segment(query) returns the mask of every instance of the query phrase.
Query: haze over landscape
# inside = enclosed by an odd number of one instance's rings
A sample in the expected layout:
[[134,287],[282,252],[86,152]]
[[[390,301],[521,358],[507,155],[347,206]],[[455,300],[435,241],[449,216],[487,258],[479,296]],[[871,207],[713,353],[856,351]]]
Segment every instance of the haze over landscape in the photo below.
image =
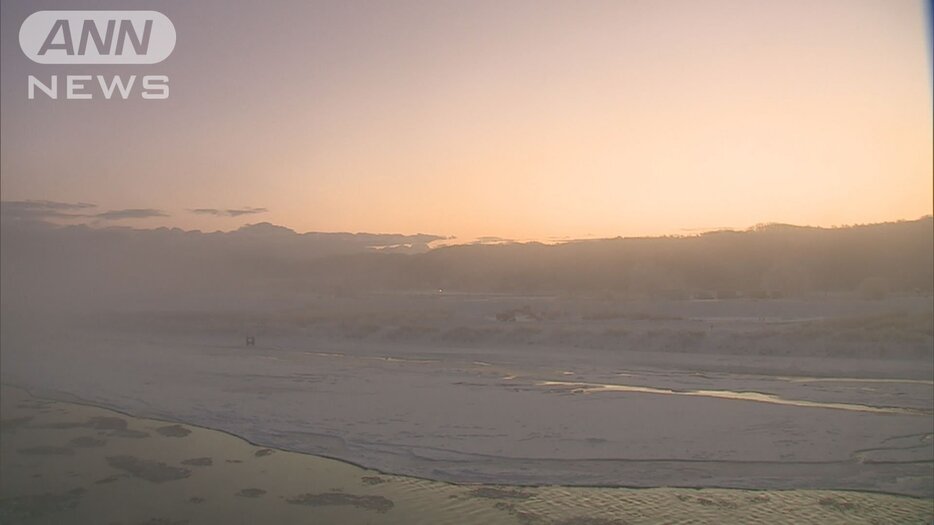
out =
[[424,234],[414,235],[324,233],[301,233],[265,222],[246,226],[235,231],[207,233],[170,229],[93,228],[86,226],[58,226],[21,212],[22,203],[3,203],[3,306],[17,309],[34,304],[47,308],[76,308],[87,311],[99,303],[113,308],[124,302],[140,305],[159,298],[181,305],[187,299],[211,297],[228,308],[277,293],[348,293],[396,291],[593,295],[598,294],[676,299],[703,298],[766,298],[806,297],[815,293],[884,294],[930,294],[934,288],[933,221],[930,216],[913,221],[830,229],[767,224],[747,231],[721,231],[678,237],[600,239],[553,244],[496,242],[430,248],[441,237]]
[[[930,523],[934,517],[934,145],[930,1],[836,0],[344,1],[166,0],[158,4],[179,35],[170,58],[153,65],[50,66],[30,62],[16,40],[22,20],[39,9],[113,9],[99,1],[2,0],[0,103],[0,523],[189,524],[265,523],[603,525],[638,523]],[[171,78],[169,99],[27,100],[25,78],[53,74],[164,74]],[[129,0],[122,9],[153,9],[152,2]]]

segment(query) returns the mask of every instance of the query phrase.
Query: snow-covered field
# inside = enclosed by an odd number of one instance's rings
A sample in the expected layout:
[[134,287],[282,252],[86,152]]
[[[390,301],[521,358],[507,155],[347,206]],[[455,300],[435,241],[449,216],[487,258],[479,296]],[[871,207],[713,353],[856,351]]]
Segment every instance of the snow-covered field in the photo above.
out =
[[[821,301],[588,303],[550,298],[405,296],[337,300],[330,309],[321,302],[269,316],[238,313],[135,313],[81,323],[3,322],[2,381],[56,398],[81,400],[141,416],[175,420],[227,431],[259,444],[334,457],[388,472],[461,482],[643,486],[858,489],[933,497],[934,404],[930,334],[912,324],[930,314],[930,297],[883,301]],[[244,333],[257,336],[257,346],[244,346]],[[881,324],[877,334],[864,328]]]

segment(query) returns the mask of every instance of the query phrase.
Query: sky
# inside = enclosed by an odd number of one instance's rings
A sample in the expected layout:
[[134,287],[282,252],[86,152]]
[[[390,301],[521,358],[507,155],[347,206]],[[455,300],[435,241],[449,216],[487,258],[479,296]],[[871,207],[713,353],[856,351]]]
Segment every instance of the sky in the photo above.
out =
[[[178,37],[173,54],[155,65],[41,65],[30,62],[18,46],[21,21],[39,9],[112,9],[115,2],[1,0],[0,193],[5,201],[39,200],[97,205],[79,219],[95,224],[216,230],[265,220],[301,231],[423,232],[469,239],[488,235],[521,240],[671,234],[772,222],[827,226],[917,218],[932,213],[932,78],[922,0],[652,0],[578,1],[470,0],[308,1],[182,0],[118,2],[120,9],[157,9],[173,21]],[[27,100],[26,89],[29,74],[48,80],[51,74],[168,75],[171,89],[168,100]]]

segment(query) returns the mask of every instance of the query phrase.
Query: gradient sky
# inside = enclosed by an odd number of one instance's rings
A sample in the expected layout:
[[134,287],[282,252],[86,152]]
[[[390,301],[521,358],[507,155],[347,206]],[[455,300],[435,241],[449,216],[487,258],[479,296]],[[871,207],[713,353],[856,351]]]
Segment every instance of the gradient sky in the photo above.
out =
[[[0,191],[4,200],[38,199],[95,203],[103,210],[146,208],[162,209],[168,216],[106,222],[121,225],[224,229],[266,220],[302,231],[425,232],[469,238],[488,235],[522,239],[682,233],[688,230],[782,222],[825,226],[915,218],[932,213],[932,101],[923,2],[907,0],[856,0],[374,1],[199,1],[122,2],[2,0],[2,139]],[[115,7],[160,10],[174,22],[179,37],[174,53],[162,64],[146,66],[50,66],[30,63],[20,51],[17,36],[22,19],[40,9],[106,9]],[[172,95],[168,101],[27,101],[26,75],[77,74],[168,74]],[[269,213],[222,217],[190,213],[192,208],[239,208],[268,207]]]

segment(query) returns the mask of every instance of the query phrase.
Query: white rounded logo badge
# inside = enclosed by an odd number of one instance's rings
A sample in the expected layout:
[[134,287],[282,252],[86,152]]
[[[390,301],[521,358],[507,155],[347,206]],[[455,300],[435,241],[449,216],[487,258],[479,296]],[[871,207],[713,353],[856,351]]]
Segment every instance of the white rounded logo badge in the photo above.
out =
[[173,23],[163,13],[141,10],[115,11],[39,11],[31,15],[23,22],[19,34],[20,45],[25,55],[34,62],[42,64],[153,64],[161,62],[171,54],[176,42],[176,33]]

